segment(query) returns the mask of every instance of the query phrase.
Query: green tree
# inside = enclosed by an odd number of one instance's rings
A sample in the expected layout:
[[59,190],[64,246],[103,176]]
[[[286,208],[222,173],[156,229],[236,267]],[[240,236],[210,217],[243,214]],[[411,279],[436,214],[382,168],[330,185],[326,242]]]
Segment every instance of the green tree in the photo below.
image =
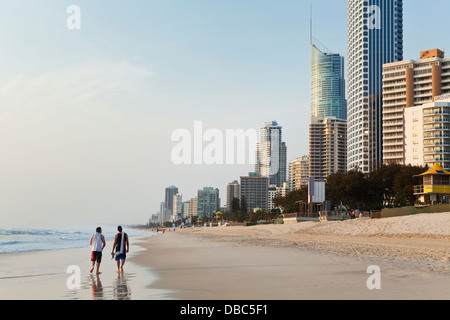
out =
[[284,213],[294,213],[299,212],[299,208],[300,206],[299,202],[307,202],[308,200],[308,188],[302,188],[302,189],[290,192],[284,197],[280,196],[275,197],[273,200],[274,205],[277,207],[283,208]]

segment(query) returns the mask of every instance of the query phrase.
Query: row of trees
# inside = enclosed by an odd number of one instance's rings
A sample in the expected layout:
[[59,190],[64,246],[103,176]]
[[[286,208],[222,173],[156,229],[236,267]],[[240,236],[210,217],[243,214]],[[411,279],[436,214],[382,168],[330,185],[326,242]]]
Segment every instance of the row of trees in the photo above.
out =
[[242,222],[246,221],[251,223],[255,223],[262,220],[273,220],[279,217],[280,213],[281,213],[280,209],[274,209],[269,212],[260,211],[254,212],[250,212],[248,211],[245,197],[242,197],[240,200],[236,198],[233,199],[231,205],[231,210],[223,215],[223,219],[229,221]]
[[[368,174],[365,174],[355,170],[345,173],[337,173],[333,174],[327,178],[326,187],[326,196],[327,200],[331,201],[334,207],[342,205],[350,209],[369,210],[380,210],[386,207],[411,206],[415,204],[416,200],[414,193],[414,186],[422,183],[421,178],[416,176],[424,172],[429,168],[418,166],[406,166],[395,164],[384,165]],[[299,212],[299,202],[308,202],[308,188],[303,189],[291,192],[285,197],[278,197],[274,199],[274,205],[283,208],[284,212]]]

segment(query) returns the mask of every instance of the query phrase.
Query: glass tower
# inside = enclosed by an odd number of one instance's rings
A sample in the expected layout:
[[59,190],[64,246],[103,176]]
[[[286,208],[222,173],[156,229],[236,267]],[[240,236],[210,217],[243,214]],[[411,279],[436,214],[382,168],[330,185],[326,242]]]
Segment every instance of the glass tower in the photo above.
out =
[[260,129],[260,140],[257,145],[257,149],[255,171],[256,173],[269,178],[269,185],[275,185],[278,187],[282,187],[283,183],[287,181],[286,173],[287,167],[287,148],[285,142],[282,141],[282,126],[279,126],[276,121],[265,122]]
[[370,172],[382,164],[382,80],[383,64],[403,60],[403,0],[348,0],[348,41],[347,45],[348,55],[348,68],[347,72],[348,90],[347,94],[348,112],[348,170],[357,169],[363,172]]
[[347,119],[347,109],[345,97],[344,59],[343,57],[338,54],[331,53],[316,40],[310,44],[311,56],[311,117],[334,117],[345,120]]

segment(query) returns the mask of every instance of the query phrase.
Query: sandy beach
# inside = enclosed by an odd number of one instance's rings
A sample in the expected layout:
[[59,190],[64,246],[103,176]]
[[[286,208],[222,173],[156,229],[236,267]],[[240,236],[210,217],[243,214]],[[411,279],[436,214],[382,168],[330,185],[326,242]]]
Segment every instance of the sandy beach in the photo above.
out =
[[[123,274],[115,273],[115,262],[105,253],[99,276],[90,274],[90,248],[71,249],[7,254],[0,255],[0,300],[155,300],[159,301],[180,300],[331,300],[450,300],[450,213],[422,215],[376,220],[363,219],[341,222],[308,222],[280,225],[264,225],[248,227],[207,227],[170,230],[148,237],[131,239],[131,249]],[[74,265],[80,267],[81,288],[71,289],[67,287],[68,277],[67,268]],[[381,289],[370,290],[366,284],[372,274],[367,271],[370,266],[379,266]]]
[[[146,250],[135,256],[133,262],[149,267],[159,278],[150,288],[169,290],[173,299],[204,300],[303,300],[307,299],[344,300],[381,299],[421,300],[426,299],[449,300],[450,293],[450,213],[421,215],[374,220],[362,219],[340,222],[308,222],[280,225],[264,225],[249,227],[226,227],[177,229],[148,239],[142,245]],[[380,267],[381,290],[368,290],[369,266]]]

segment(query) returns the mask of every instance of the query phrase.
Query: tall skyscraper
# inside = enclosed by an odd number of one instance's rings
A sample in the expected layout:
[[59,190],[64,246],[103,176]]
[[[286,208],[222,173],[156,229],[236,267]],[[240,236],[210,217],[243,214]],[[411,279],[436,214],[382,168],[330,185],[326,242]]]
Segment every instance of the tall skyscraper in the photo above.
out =
[[341,55],[331,52],[322,45],[316,39],[311,39],[310,49],[311,51],[311,116],[316,117],[334,117],[345,120],[347,119],[347,109],[345,95],[344,59]]
[[285,142],[282,141],[282,127],[275,121],[264,122],[266,123],[260,128],[260,139],[257,148],[257,159],[255,168],[255,172],[264,177],[269,177],[269,183],[278,187],[282,187],[284,182],[286,182],[287,156],[287,148]]
[[347,73],[348,83],[347,97],[348,109],[348,170],[357,169],[363,172],[370,172],[382,164],[382,82],[383,64],[403,60],[403,0],[348,0],[348,41],[347,45],[348,67]]
[[240,199],[240,186],[239,182],[235,180],[227,185],[227,211],[231,213],[232,205],[233,198]]
[[165,189],[165,206],[166,216],[171,216],[173,213],[173,198],[178,192],[178,188],[175,186],[170,186]]

